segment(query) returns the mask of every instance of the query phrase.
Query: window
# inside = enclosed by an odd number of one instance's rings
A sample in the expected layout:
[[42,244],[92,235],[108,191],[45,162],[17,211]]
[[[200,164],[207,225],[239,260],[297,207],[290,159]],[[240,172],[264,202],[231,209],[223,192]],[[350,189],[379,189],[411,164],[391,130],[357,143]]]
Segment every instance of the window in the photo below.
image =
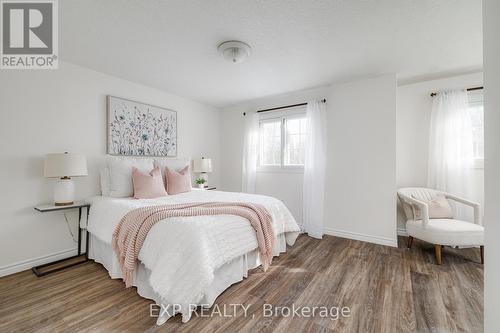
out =
[[471,117],[473,132],[473,141],[474,157],[476,161],[476,167],[481,167],[484,160],[484,116],[483,95],[483,91],[472,91],[468,93],[469,103],[469,109]]
[[259,170],[265,170],[289,169],[302,170],[304,163],[305,143],[307,130],[306,119],[303,109],[300,113],[296,112],[281,116],[275,114],[273,119],[269,115],[265,118],[260,120],[260,129]]
[[302,117],[286,118],[284,119],[285,131],[285,135],[284,164],[287,166],[304,166],[304,154],[306,135],[306,120],[305,116],[300,116]]
[[260,166],[281,166],[281,119],[272,119],[274,120],[261,121],[260,126]]

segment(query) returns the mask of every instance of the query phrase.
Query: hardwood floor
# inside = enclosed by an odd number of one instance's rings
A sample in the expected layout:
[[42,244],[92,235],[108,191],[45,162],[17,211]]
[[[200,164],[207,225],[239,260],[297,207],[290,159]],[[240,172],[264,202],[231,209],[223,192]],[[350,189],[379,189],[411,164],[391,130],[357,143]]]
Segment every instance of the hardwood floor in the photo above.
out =
[[[135,288],[126,289],[121,281],[110,279],[106,271],[101,265],[91,262],[40,278],[27,271],[0,278],[0,332],[76,332],[80,331],[107,332],[245,332],[250,331],[307,332],[483,332],[483,267],[480,263],[479,249],[443,249],[443,265],[435,265],[434,246],[415,240],[411,249],[407,249],[405,239],[400,239],[400,248],[393,248],[328,236],[321,241],[302,235],[291,250],[275,260],[266,274],[258,267],[243,281],[230,287],[215,301],[220,310],[225,305],[241,303],[249,307],[246,318],[243,309],[239,308],[235,317],[194,318],[185,325],[178,315],[159,328],[155,326],[155,319],[149,316],[151,302],[137,295]],[[264,317],[263,304],[278,306],[311,306],[350,307],[350,316],[334,319],[317,316],[310,318],[295,318],[283,316]]]

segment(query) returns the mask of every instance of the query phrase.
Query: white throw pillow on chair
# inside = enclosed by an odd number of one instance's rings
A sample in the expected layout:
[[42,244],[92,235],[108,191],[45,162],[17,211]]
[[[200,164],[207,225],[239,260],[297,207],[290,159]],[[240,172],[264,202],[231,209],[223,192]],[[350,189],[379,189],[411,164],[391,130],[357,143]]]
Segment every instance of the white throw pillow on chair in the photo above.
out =
[[[451,207],[448,201],[444,195],[440,194],[430,199],[414,198],[420,200],[424,202],[428,205],[429,213],[429,219],[453,219],[454,215]],[[420,210],[417,206],[413,205],[413,207],[415,214],[415,219],[418,220],[422,218]]]

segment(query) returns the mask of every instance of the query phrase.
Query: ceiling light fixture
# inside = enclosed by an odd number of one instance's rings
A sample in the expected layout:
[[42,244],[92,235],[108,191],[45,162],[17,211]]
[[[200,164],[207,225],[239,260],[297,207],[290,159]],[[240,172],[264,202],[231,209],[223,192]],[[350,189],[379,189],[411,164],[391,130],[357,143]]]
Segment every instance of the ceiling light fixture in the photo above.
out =
[[227,41],[222,43],[218,46],[218,50],[221,55],[227,60],[233,63],[240,63],[244,61],[251,53],[251,49],[249,45],[240,41]]

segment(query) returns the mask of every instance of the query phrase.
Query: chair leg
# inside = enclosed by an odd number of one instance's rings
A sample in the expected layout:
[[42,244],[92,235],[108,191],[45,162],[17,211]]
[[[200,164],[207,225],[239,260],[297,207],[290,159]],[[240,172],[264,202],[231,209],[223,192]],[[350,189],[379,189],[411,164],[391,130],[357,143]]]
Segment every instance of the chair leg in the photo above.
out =
[[442,264],[442,246],[440,245],[435,245],[435,253],[437,264],[440,265]]
[[407,244],[407,248],[411,248],[412,246],[413,241],[413,237],[412,236],[408,236]]
[[480,246],[480,250],[481,264],[484,264],[484,246]]

